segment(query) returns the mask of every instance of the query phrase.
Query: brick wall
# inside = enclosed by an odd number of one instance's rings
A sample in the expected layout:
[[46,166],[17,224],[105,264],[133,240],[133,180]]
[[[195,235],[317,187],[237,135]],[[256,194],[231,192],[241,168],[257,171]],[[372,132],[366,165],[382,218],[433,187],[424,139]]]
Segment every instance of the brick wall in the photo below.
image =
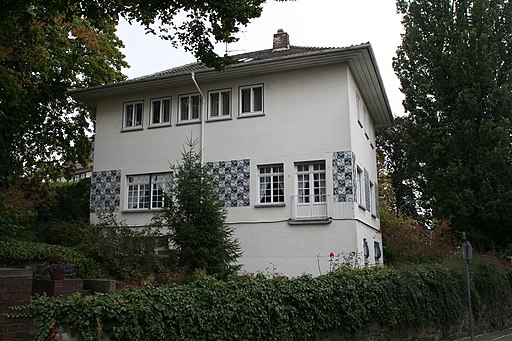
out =
[[10,311],[7,307],[28,303],[30,299],[32,291],[32,269],[18,268],[0,268],[0,341],[19,341],[28,339],[28,332],[31,323],[29,318],[9,318],[4,315]]

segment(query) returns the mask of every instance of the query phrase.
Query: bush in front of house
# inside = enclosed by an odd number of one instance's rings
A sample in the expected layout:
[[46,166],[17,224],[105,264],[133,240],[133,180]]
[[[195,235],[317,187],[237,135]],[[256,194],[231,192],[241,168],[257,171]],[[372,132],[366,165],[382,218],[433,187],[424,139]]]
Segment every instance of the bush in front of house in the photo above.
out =
[[11,239],[5,240],[0,240],[0,264],[11,265],[18,265],[40,263],[50,263],[55,256],[56,252],[60,254],[64,263],[71,264],[80,277],[85,278],[101,278],[107,276],[98,263],[92,259],[89,255],[74,248],[57,245],[52,245],[44,243]]
[[[35,298],[30,305],[38,326],[36,340],[45,340],[60,326],[80,334],[83,340],[96,340],[105,334],[116,340],[229,340],[315,340],[322,332],[335,330],[347,335],[361,331],[367,324],[375,322],[384,327],[408,328],[434,324],[437,328],[444,328],[463,316],[466,308],[465,274],[462,260],[454,260],[441,264],[415,265],[396,269],[382,268],[352,270],[343,268],[318,278],[307,276],[290,279],[283,277],[266,278],[262,275],[229,277],[222,281],[208,275],[186,285],[171,285],[159,287],[145,287],[135,290],[88,297]],[[475,299],[475,315],[477,319],[484,306],[504,315],[503,307],[512,305],[512,278],[510,270],[481,257],[476,257],[473,266],[473,295]],[[492,295],[485,294],[490,290]]]

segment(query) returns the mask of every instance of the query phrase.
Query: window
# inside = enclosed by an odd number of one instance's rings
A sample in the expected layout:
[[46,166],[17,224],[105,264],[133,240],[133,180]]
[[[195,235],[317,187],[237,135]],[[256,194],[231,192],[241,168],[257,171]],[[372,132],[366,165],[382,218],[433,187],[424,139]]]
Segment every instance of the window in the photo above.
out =
[[193,94],[189,95],[183,95],[179,97],[179,113],[178,122],[193,121],[198,121],[200,118],[200,98],[199,94]]
[[143,101],[136,102],[124,103],[124,119],[123,128],[131,128],[142,127],[143,115]]
[[284,203],[284,177],[283,164],[276,165],[260,166],[258,168],[259,186],[259,203]]
[[224,90],[213,91],[209,92],[209,118],[214,118],[229,117],[231,114],[231,90],[228,89]]
[[240,106],[240,114],[263,113],[263,85],[259,85],[247,86],[240,88],[239,104]]
[[357,179],[356,177],[357,185],[357,201],[360,206],[363,207],[365,206],[364,195],[364,181],[363,172],[358,166],[357,168]]
[[374,217],[375,215],[376,208],[375,188],[374,183],[370,181],[370,212]]
[[318,162],[320,163],[302,164],[297,164],[297,186],[298,202],[299,204],[308,203],[322,203],[326,202],[326,181],[325,162]]
[[156,99],[151,100],[151,118],[150,125],[157,125],[168,124],[170,123],[171,103],[171,98],[162,98]]
[[381,247],[380,248],[380,243],[376,241],[374,241],[374,248],[375,262],[379,262],[379,261],[382,256]]
[[362,116],[361,109],[361,99],[359,93],[356,92],[356,107],[357,119],[358,123],[362,129],[362,126],[363,128],[362,121],[361,114]]
[[155,174],[131,176],[126,177],[128,181],[127,196],[127,209],[131,210],[144,209],[156,209],[164,207],[164,194],[169,192],[170,184],[172,177],[170,173],[164,173],[162,174]]

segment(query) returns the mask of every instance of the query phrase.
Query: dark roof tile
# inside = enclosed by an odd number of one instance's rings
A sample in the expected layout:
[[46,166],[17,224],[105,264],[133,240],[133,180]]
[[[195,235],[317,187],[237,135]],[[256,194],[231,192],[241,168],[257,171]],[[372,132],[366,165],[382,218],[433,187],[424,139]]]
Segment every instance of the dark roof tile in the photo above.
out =
[[[280,58],[289,56],[309,54],[308,53],[334,49],[332,48],[309,47],[291,46],[287,49],[280,49],[276,50],[270,49],[244,53],[230,56],[239,63],[248,63],[258,61]],[[206,65],[200,62],[196,62],[184,65],[140,77],[134,78],[134,80],[163,77],[168,75],[172,75],[193,72],[201,70],[208,69]]]

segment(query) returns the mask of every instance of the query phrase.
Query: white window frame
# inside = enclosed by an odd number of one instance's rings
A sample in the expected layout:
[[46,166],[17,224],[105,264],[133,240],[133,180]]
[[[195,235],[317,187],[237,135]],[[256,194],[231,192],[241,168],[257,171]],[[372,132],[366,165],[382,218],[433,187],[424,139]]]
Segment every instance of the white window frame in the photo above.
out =
[[365,193],[364,182],[364,174],[362,169],[358,166],[357,167],[356,173],[357,193],[357,201],[360,207],[364,208],[365,206],[365,198],[364,191]]
[[[150,126],[157,126],[170,125],[171,123],[172,101],[172,97],[164,97],[160,98],[156,98],[150,100]],[[155,105],[158,101],[159,105],[159,109],[158,122],[155,122],[155,112],[154,114]],[[167,119],[166,119],[164,102],[168,102],[168,115]]]
[[[201,97],[199,93],[194,93],[190,94],[180,95],[178,98],[178,117],[177,122],[180,123],[199,122],[201,119],[201,114],[202,101]],[[198,99],[198,103],[197,107],[198,109],[197,113],[197,117],[193,117],[194,113],[193,109],[195,105],[192,105],[194,97]],[[187,110],[186,108],[186,113],[184,112],[183,103],[184,99],[188,99]],[[187,114],[185,118],[183,114]]]
[[[208,119],[211,120],[225,119],[231,117],[232,107],[231,89],[222,89],[220,90],[214,90],[208,92]],[[216,95],[218,96],[218,101],[216,104],[212,98],[212,97]],[[226,102],[227,101],[227,112],[224,111]],[[227,94],[227,99],[223,95]],[[215,110],[217,111],[215,114]]]
[[296,165],[296,176],[297,196],[299,204],[312,202],[315,203],[327,203],[327,178],[326,165],[325,161],[314,161],[316,162],[298,163]]
[[284,204],[285,196],[284,169],[284,163],[279,164],[261,165],[258,166],[258,201],[259,205]]
[[[143,129],[144,113],[144,101],[140,100],[142,101],[137,101],[127,102],[123,104],[123,130],[138,129]],[[140,121],[137,120],[137,115],[136,109],[140,108]],[[131,112],[130,110],[131,107]]]
[[[262,115],[264,112],[264,88],[263,84],[256,84],[252,85],[244,86],[239,87],[239,116],[244,117],[242,116]],[[248,110],[244,110],[244,93],[246,93],[249,92],[249,106]],[[260,103],[255,99],[255,89],[261,89],[261,96]]]
[[126,179],[127,180],[126,189],[126,209],[131,211],[140,210],[155,210],[162,209],[164,205],[164,193],[169,193],[172,179],[172,173],[154,173],[152,174],[128,175]]

